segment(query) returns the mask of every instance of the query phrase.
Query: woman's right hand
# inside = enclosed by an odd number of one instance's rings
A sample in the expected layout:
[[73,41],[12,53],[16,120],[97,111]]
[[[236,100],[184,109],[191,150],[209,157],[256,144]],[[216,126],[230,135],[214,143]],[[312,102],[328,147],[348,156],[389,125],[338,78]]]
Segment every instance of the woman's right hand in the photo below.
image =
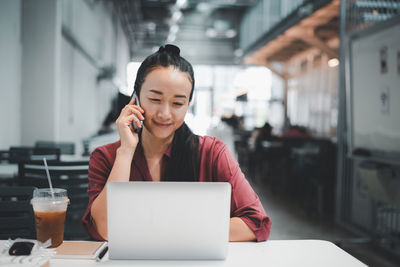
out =
[[143,115],[144,111],[140,106],[134,104],[136,100],[135,98],[131,98],[133,99],[122,109],[120,114],[116,122],[117,127],[119,134],[121,142],[121,148],[126,148],[135,151],[137,145],[139,140],[138,133],[135,132],[133,128],[132,123],[136,123],[136,124],[140,129],[141,125],[140,120],[145,120]]

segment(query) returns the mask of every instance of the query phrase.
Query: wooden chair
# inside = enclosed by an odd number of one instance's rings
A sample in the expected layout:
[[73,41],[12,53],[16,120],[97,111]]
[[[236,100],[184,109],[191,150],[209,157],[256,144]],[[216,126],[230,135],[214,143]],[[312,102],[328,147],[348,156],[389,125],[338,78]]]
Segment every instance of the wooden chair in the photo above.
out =
[[0,239],[17,238],[24,238],[35,239],[36,235],[34,221],[33,209],[30,203],[33,193],[34,187],[13,187],[5,186],[0,188]]

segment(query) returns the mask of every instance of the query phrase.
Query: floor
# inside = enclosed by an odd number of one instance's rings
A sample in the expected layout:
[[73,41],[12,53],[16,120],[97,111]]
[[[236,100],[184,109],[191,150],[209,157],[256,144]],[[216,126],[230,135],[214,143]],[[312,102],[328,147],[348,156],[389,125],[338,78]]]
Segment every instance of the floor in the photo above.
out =
[[363,240],[349,232],[337,226],[330,222],[308,216],[293,203],[281,197],[276,193],[270,192],[266,185],[252,184],[253,188],[259,196],[268,215],[272,221],[272,225],[270,239],[320,239],[327,240],[339,245],[345,250],[352,255],[369,266],[374,267],[399,267],[400,263],[375,247],[370,243]]

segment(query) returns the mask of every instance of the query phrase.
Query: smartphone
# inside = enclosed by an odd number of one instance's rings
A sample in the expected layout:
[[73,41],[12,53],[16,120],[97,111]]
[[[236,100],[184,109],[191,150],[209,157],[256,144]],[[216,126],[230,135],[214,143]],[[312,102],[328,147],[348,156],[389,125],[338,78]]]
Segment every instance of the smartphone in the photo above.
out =
[[[136,93],[135,91],[132,97],[133,98],[135,98],[135,104],[133,105],[137,105],[140,106],[139,99],[139,98]],[[140,130],[140,129],[134,121],[133,120],[132,125],[134,130],[137,134]],[[143,125],[143,121],[138,118],[140,121],[141,128]]]

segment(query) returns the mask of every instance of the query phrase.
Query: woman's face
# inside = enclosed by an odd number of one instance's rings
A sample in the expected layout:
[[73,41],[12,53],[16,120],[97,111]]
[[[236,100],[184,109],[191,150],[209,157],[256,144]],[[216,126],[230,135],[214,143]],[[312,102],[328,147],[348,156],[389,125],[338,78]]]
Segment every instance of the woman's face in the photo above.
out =
[[192,84],[188,74],[180,71],[172,66],[168,67],[159,67],[148,73],[142,86],[140,93],[140,105],[145,111],[144,115],[145,119],[144,122],[145,130],[151,133],[154,137],[162,139],[172,137],[177,129],[182,125],[189,105],[189,98],[192,88]]

